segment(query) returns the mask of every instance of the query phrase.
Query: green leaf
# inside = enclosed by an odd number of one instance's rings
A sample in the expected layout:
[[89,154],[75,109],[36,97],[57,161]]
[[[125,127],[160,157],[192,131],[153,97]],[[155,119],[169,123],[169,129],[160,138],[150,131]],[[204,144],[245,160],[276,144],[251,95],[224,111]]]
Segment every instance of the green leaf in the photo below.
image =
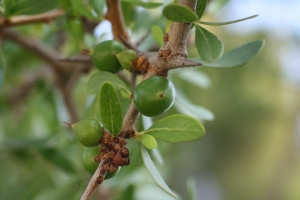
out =
[[96,12],[98,16],[102,16],[103,10],[105,5],[105,1],[103,0],[89,0],[90,4],[95,12]]
[[199,139],[204,136],[205,131],[204,127],[200,122],[195,119],[191,117],[179,114],[175,114],[167,117],[154,123],[150,128],[140,133],[141,134],[147,134],[151,135],[157,139],[164,141],[175,143],[193,141]]
[[175,22],[181,22],[190,23],[198,20],[198,16],[188,7],[184,5],[176,3],[170,3],[172,4],[168,4],[163,10],[163,15],[168,19]]
[[186,68],[183,70],[176,70],[175,74],[182,79],[187,82],[196,86],[200,88],[204,88],[205,89],[211,86],[211,82],[209,77],[204,73],[198,70],[199,69],[191,68]]
[[157,143],[154,137],[150,135],[146,134],[142,134],[144,135],[138,135],[137,137],[143,144],[146,148],[151,149],[155,149],[157,147]]
[[199,21],[200,24],[208,25],[213,26],[219,26],[231,24],[243,21],[257,17],[259,15],[254,15],[244,18],[236,20],[225,22],[209,22]]
[[123,122],[121,103],[115,87],[114,85],[109,82],[105,82],[102,86],[100,92],[100,113],[102,121],[102,123],[104,126],[111,134],[116,135],[120,130],[122,126],[122,120]]
[[213,34],[202,27],[197,25],[195,26],[196,30],[195,39],[195,44],[199,55],[202,60],[208,62],[212,62],[215,60],[216,60],[221,57],[223,50],[223,43]]
[[207,5],[208,0],[198,0],[196,8],[196,12],[198,16],[198,19],[200,19],[203,15]]
[[116,87],[117,89],[121,89],[124,91],[129,92],[125,83],[113,74],[109,72],[102,71],[97,73],[96,73],[90,77],[89,82],[88,80],[87,90],[89,94],[98,94],[101,86],[104,82],[109,82],[113,83]]
[[172,196],[176,198],[178,198],[176,194],[175,195],[167,185],[163,179],[160,174],[157,170],[150,157],[147,151],[141,143],[140,144],[141,153],[144,164],[148,171],[150,175],[160,188],[164,190],[167,193]]
[[80,14],[88,18],[93,19],[97,19],[97,17],[96,17],[92,14],[91,10],[88,6],[88,5],[83,2],[83,0],[70,0],[74,9],[75,10]]
[[134,0],[120,0],[123,2],[127,2],[133,4],[133,5],[142,7],[147,9],[156,8],[164,4],[162,3],[150,2],[146,2]]
[[153,25],[151,29],[153,35],[155,40],[156,40],[157,43],[161,48],[164,44],[164,35],[162,30],[159,26],[155,25]]
[[196,182],[194,178],[188,178],[186,182],[187,198],[187,200],[197,200],[197,191]]
[[[58,0],[42,0],[44,1],[38,0],[18,0],[20,1],[15,1],[8,3],[5,4],[9,6],[7,6],[9,11],[6,11],[6,14],[10,16],[13,15],[32,15],[42,13],[50,10],[55,8],[58,4]],[[10,1],[12,0],[7,0]]]
[[262,40],[257,40],[246,44],[231,51],[223,55],[220,59],[213,63],[207,63],[203,62],[199,59],[190,59],[196,61],[201,62],[203,63],[202,67],[224,68],[230,68],[243,66],[245,64],[260,51],[263,47],[266,41]]

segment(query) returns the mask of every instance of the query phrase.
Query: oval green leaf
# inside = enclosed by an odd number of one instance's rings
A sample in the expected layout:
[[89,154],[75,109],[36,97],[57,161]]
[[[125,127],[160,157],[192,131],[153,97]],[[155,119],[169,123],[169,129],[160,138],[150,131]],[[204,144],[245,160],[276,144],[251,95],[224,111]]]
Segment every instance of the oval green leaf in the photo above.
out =
[[89,94],[98,94],[101,86],[104,82],[109,82],[113,83],[116,87],[117,89],[121,89],[126,91],[129,92],[127,88],[126,84],[113,74],[109,72],[102,71],[97,73],[96,73],[90,77],[89,82],[88,80],[87,90]]
[[146,148],[151,149],[155,149],[157,147],[157,143],[154,137],[150,135],[146,134],[141,135],[137,136],[137,137],[142,143]]
[[190,23],[198,20],[198,16],[188,7],[184,5],[176,3],[170,3],[172,4],[168,4],[163,10],[163,14],[167,19],[175,22],[179,22]]
[[139,6],[147,9],[156,8],[162,5],[163,5],[163,3],[151,2],[146,2],[134,0],[120,0],[123,2],[128,2],[136,6]]
[[92,13],[91,9],[87,7],[89,6],[82,1],[84,0],[70,0],[74,9],[80,14],[83,16],[84,16],[91,19],[97,19],[97,17],[95,17]]
[[198,0],[196,8],[196,12],[198,16],[198,19],[200,19],[203,15],[206,8],[207,4],[208,1],[206,0]]
[[160,47],[162,47],[164,45],[164,41],[163,39],[164,35],[162,30],[159,26],[155,25],[153,25],[151,29],[153,35],[155,40]]
[[205,131],[204,127],[200,122],[195,119],[191,117],[179,114],[175,114],[167,117],[154,123],[150,128],[142,132],[141,134],[145,134],[146,133],[153,136],[155,138],[163,141],[175,143],[193,141],[199,139],[204,136]]
[[165,182],[156,168],[149,155],[147,151],[141,143],[140,144],[141,153],[144,164],[150,175],[159,187],[165,191],[167,193],[173,197],[178,198],[176,194],[174,194]]
[[220,58],[223,52],[223,43],[213,34],[202,27],[198,25],[195,26],[196,30],[195,39],[195,44],[199,55],[202,60],[206,62],[212,62]]
[[[244,65],[260,51],[263,47],[266,41],[262,40],[257,40],[246,44],[231,51],[223,55],[220,59],[213,63],[207,63],[203,62],[203,67],[222,68],[230,68],[239,67]],[[190,59],[192,60],[201,62],[201,60],[199,59]]]
[[13,15],[32,15],[42,13],[50,10],[55,8],[58,4],[58,0],[42,0],[44,1],[38,0],[32,0],[14,1],[10,0],[8,1],[13,1],[8,4],[5,5],[9,5],[9,11],[6,11],[6,14],[10,16]]
[[122,111],[121,104],[118,94],[114,85],[108,82],[104,82],[102,86],[100,92],[100,113],[102,121],[103,126],[112,134],[115,135],[119,132],[122,126],[123,119],[122,115]]

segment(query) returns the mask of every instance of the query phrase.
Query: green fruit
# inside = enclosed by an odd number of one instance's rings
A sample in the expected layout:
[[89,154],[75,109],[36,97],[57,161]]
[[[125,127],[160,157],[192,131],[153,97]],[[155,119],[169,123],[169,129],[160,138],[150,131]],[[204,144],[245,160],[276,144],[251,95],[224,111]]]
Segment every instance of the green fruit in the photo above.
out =
[[169,109],[173,105],[175,98],[175,90],[174,86],[171,81],[164,77],[160,76],[153,76],[140,83],[135,89],[133,95],[133,100],[136,107],[143,115],[151,117],[157,116],[163,113]]
[[[100,147],[99,146],[97,147],[86,147],[83,152],[82,157],[82,162],[84,167],[89,174],[93,175],[98,167],[100,163],[95,161],[95,157],[100,155],[100,150],[99,152]],[[108,172],[107,173],[104,179],[106,180],[111,178],[115,176],[120,170],[121,167],[118,167],[118,170],[115,172],[114,173]]]
[[85,119],[83,120],[78,122],[71,125],[72,128],[76,136],[79,141],[83,146],[90,147],[99,145],[99,141],[102,136],[103,136],[101,124],[96,120],[92,119]]
[[97,68],[102,71],[109,71],[107,72],[115,73],[119,72],[122,68],[116,56],[119,53],[125,49],[123,45],[119,42],[114,40],[108,40],[98,44],[91,50],[90,55],[92,61]]
[[121,52],[116,55],[120,63],[124,69],[130,70],[132,67],[132,61],[136,60],[137,59],[137,55],[135,51],[133,50],[127,49],[129,50],[125,50]]

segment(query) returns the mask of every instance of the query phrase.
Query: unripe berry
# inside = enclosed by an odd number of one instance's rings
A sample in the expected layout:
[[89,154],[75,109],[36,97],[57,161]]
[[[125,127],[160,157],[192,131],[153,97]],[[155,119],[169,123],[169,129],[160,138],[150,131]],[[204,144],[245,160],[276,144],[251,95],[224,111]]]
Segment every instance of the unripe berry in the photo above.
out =
[[132,61],[136,60],[137,59],[137,55],[135,51],[133,50],[128,49],[126,50],[125,50],[121,52],[116,55],[121,65],[124,69],[130,70],[132,67]]

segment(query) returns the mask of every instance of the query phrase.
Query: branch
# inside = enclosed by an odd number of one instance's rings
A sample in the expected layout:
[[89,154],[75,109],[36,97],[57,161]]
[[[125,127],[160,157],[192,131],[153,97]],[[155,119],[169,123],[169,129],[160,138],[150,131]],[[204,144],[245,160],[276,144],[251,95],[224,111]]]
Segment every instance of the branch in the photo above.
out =
[[61,16],[65,13],[64,10],[58,9],[60,10],[55,10],[47,12],[41,14],[33,15],[27,15],[15,16],[8,18],[1,17],[0,20],[0,28],[2,27],[6,27],[18,25],[33,23],[37,23],[44,22],[48,23],[52,21],[52,20]]
[[89,200],[93,194],[95,190],[98,186],[98,185],[102,183],[102,182],[98,180],[103,180],[106,174],[102,174],[102,168],[104,163],[104,159],[102,159],[99,165],[99,166],[92,177],[84,193],[81,198],[81,200]]
[[122,12],[121,5],[119,0],[106,0],[108,10],[107,11],[105,18],[110,21],[112,25],[112,29],[114,37],[114,39],[119,41],[122,42],[119,37],[120,36],[126,40],[127,41],[128,41],[130,37],[129,36],[126,29]]

